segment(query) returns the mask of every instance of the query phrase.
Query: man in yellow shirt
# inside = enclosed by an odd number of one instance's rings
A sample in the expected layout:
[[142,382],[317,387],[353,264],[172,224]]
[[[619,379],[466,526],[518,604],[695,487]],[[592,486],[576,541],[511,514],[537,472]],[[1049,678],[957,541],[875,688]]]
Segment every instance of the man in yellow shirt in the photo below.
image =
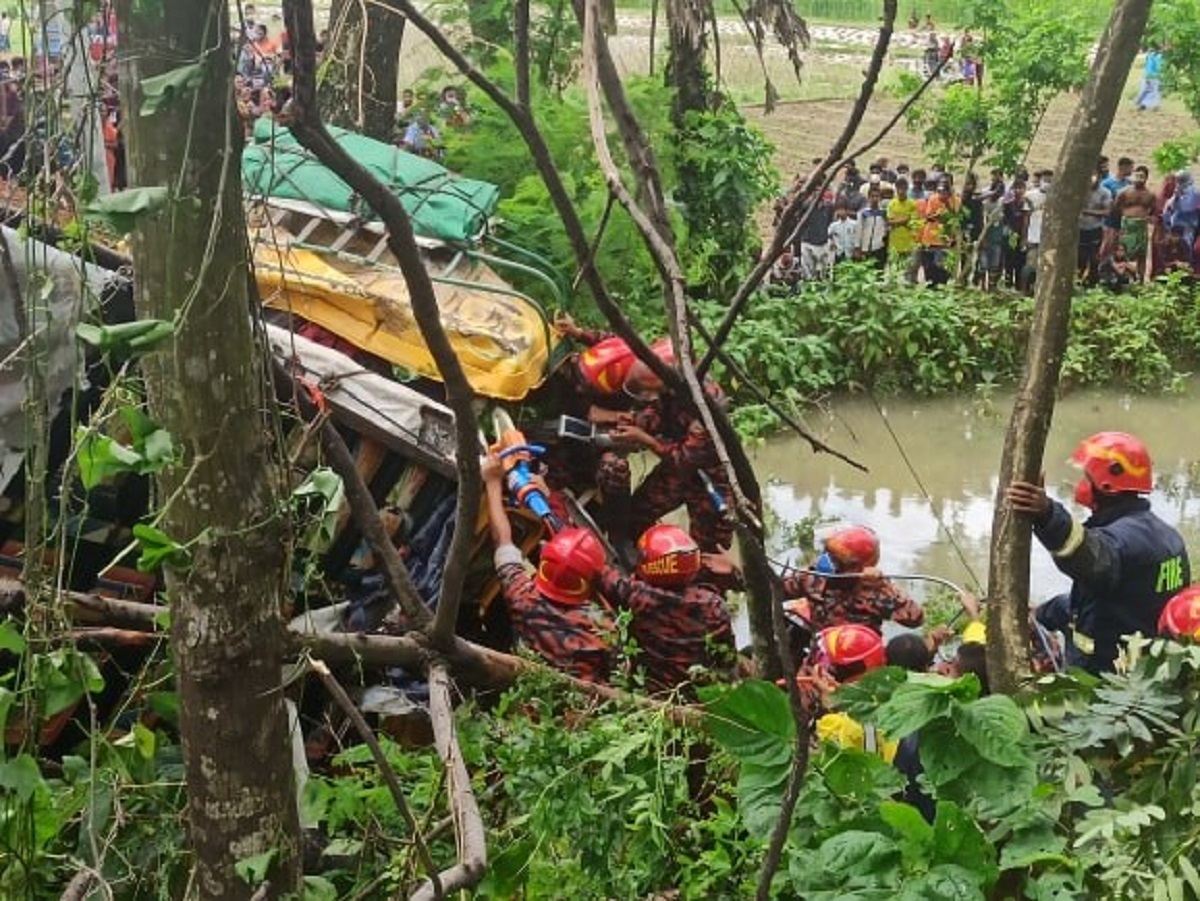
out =
[[887,240],[889,259],[904,265],[910,281],[915,281],[916,268],[913,264],[913,255],[916,244],[913,228],[913,223],[917,215],[917,202],[908,195],[908,182],[902,177],[895,182],[895,197],[888,202],[885,212],[888,229]]

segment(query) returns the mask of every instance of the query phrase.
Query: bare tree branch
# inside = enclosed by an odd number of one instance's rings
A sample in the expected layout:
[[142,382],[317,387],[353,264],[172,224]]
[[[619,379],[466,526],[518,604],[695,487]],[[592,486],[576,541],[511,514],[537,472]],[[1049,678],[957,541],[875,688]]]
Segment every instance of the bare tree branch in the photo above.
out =
[[[476,886],[486,872],[487,854],[485,829],[458,740],[455,727],[449,677],[443,665],[437,663],[429,670],[430,712],[435,744],[448,776],[447,785],[458,850],[458,863],[439,874],[446,891],[456,891]],[[428,882],[411,895],[411,901],[425,901],[441,895],[434,895],[435,885]]]
[[473,525],[483,491],[478,462],[478,427],[472,406],[474,394],[442,325],[436,294],[414,238],[411,222],[399,198],[378,182],[331,137],[321,121],[316,101],[315,38],[311,0],[284,0],[285,24],[293,46],[293,121],[290,129],[299,142],[335,173],[378,214],[387,229],[389,248],[397,260],[409,290],[413,315],[445,385],[447,401],[455,416],[457,488],[457,523],[443,573],[440,599],[430,634],[435,645],[448,644],[454,635],[470,551],[474,540]]
[[516,96],[517,105],[522,109],[527,111],[531,110],[529,29],[531,20],[530,15],[530,0],[516,0],[514,12],[514,38],[515,48],[514,57]]
[[382,749],[374,732],[340,683],[321,659],[311,659],[308,667],[314,672],[349,719],[372,754],[381,776],[409,829],[419,858],[429,876],[435,898],[443,898],[444,890],[436,864],[433,860],[420,826],[407,801],[395,773]]

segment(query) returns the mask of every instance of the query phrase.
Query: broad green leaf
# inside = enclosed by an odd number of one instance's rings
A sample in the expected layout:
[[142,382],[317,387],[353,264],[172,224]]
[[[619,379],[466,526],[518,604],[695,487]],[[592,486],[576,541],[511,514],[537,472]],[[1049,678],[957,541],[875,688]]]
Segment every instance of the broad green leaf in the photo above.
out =
[[267,851],[238,860],[234,865],[235,872],[243,881],[252,886],[260,885],[266,878],[271,866],[278,855],[278,849],[269,849]]
[[888,735],[900,739],[918,731],[932,721],[948,715],[952,700],[948,693],[925,685],[909,682],[896,689],[892,696],[879,710],[876,717],[876,722],[880,729]]
[[938,801],[931,844],[931,860],[936,863],[955,864],[970,868],[979,875],[979,882],[989,882],[999,874],[994,866],[995,852],[977,823],[956,804],[946,801]]
[[45,783],[36,761],[29,753],[25,752],[10,760],[0,763],[0,788],[15,794],[20,802],[27,802]]
[[739,814],[751,835],[766,840],[771,834],[779,817],[782,799],[786,789],[790,769],[788,765],[759,766],[751,763],[743,763],[739,772],[737,793]]
[[905,780],[902,774],[877,754],[853,749],[843,749],[825,767],[822,774],[830,790],[840,797],[864,800],[871,797],[889,797],[903,789]]
[[892,840],[879,833],[867,831],[850,830],[838,834],[827,840],[819,847],[818,856],[823,869],[830,873],[886,874],[896,867],[900,856],[898,847]]
[[0,622],[0,651],[7,651],[19,656],[24,652],[26,645],[25,640],[17,624],[10,619]]
[[137,562],[137,569],[143,572],[152,572],[164,565],[177,570],[185,569],[190,566],[191,556],[188,550],[161,531],[148,525],[139,523],[133,526],[132,532],[139,545],[141,553]]
[[178,67],[158,76],[141,80],[142,103],[139,109],[139,115],[144,117],[154,115],[162,106],[175,100],[178,96],[195,91],[201,83],[204,73],[203,62],[197,62]]
[[750,763],[765,767],[789,765],[795,750],[795,725],[786,693],[774,685],[760,680],[748,680],[735,687],[715,686],[702,690],[700,696],[705,708],[705,728],[722,747],[743,764]]
[[1028,723],[1023,713],[1011,699],[1002,695],[992,695],[967,704],[957,705],[952,713],[955,726],[959,732],[984,758],[1002,766],[1020,766],[1029,762],[1030,758],[1026,744],[1029,736]]
[[134,740],[134,746],[137,752],[143,759],[152,760],[155,754],[157,742],[154,732],[138,722],[134,724],[132,732]]
[[1066,862],[1064,852],[1066,844],[1065,838],[1057,833],[1052,822],[1042,822],[1030,827],[1017,830],[1005,841],[1001,849],[999,865],[1002,870],[1025,868],[1039,863]]
[[902,846],[907,845],[917,847],[930,844],[933,837],[933,828],[916,808],[909,804],[885,799],[879,806],[880,819],[892,829]]
[[137,472],[142,462],[142,458],[138,453],[109,437],[80,426],[76,431],[76,458],[82,484],[86,490],[91,490],[117,474],[132,472]]
[[303,890],[302,901],[337,901],[339,894],[335,885],[324,877],[315,875],[305,875],[303,881]]
[[7,724],[7,720],[9,712],[16,698],[16,694],[8,688],[0,687],[0,736],[4,735]]
[[341,477],[328,467],[318,467],[291,493],[299,514],[315,517],[314,521],[305,532],[304,545],[315,553],[322,553],[334,539],[340,510],[344,499],[344,487]]
[[981,758],[972,746],[960,736],[949,720],[931,723],[920,735],[919,754],[925,778],[935,787],[950,783]]
[[167,187],[157,186],[142,186],[128,189],[97,197],[84,208],[84,217],[99,220],[119,234],[124,235],[133,231],[139,217],[162,208],[168,202],[169,194]]
[[538,846],[538,842],[535,838],[527,836],[502,848],[489,863],[487,874],[481,888],[487,892],[488,897],[519,897],[521,888],[527,882],[530,861]]
[[901,891],[897,897],[897,901],[984,901],[986,896],[980,885],[979,874],[969,867],[953,864],[941,864],[912,880],[906,880]]
[[841,685],[833,695],[833,708],[844,712],[860,722],[873,722],[877,711],[907,679],[907,672],[899,667],[886,667],[869,671],[860,678],[852,682]]

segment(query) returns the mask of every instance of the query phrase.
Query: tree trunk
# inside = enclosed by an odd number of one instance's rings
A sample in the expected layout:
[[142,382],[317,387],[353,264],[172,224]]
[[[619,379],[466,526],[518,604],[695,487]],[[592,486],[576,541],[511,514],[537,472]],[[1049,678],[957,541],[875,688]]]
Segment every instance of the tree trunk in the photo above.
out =
[[395,127],[399,53],[407,21],[394,10],[381,3],[361,0],[334,0],[329,18],[328,43],[324,51],[326,69],[321,86],[322,118],[328,123],[359,132],[381,141],[391,141]]
[[676,131],[683,130],[686,112],[709,109],[705,0],[667,0],[665,9],[668,26],[668,60],[666,74],[667,83],[673,90],[672,120]]
[[[286,581],[285,535],[278,494],[282,476],[263,411],[271,408],[262,356],[251,335],[251,281],[239,176],[241,133],[233,102],[229,12],[225,0],[167,0],[147,6],[126,1],[121,9],[120,80],[125,100],[131,185],[167,185],[172,195],[164,207],[139,219],[133,238],[138,315],[175,321],[174,345],[147,356],[143,363],[151,415],[170,432],[181,455],[178,463],[158,475],[155,488],[165,508],[158,528],[189,550],[189,563],[165,572],[171,608],[171,641],[181,708],[180,725],[188,791],[189,841],[196,858],[194,898],[247,900],[256,891],[234,872],[240,859],[272,853],[264,899],[299,892],[298,828],[286,711],[280,687],[282,648],[280,601]],[[152,115],[139,115],[144,80],[187,64],[196,59],[203,70],[195,90],[180,88]]]
[[1120,0],[1114,9],[1098,49],[1095,62],[1061,148],[1056,165],[1057,181],[1047,200],[1035,297],[1035,309],[1027,355],[1004,447],[994,513],[991,549],[988,663],[990,681],[995,690],[1011,694],[1028,665],[1029,559],[1031,547],[1030,521],[1011,512],[1004,500],[1005,487],[1014,479],[1036,481],[1040,475],[1046,439],[1050,428],[1058,379],[1066,346],[1077,253],[1078,223],[1089,181],[1121,98],[1122,91],[1148,19],[1151,0]]

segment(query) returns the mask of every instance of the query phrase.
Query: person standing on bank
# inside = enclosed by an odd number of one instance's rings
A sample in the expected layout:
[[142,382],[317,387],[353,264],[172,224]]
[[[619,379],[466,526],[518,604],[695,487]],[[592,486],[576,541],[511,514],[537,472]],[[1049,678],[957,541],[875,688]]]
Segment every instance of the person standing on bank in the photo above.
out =
[[1074,580],[1070,592],[1047,601],[1036,610],[1037,621],[1050,630],[1064,632],[1068,638],[1066,662],[1096,673],[1113,670],[1123,636],[1137,632],[1149,637],[1157,635],[1158,616],[1169,599],[1192,580],[1187,548],[1179,532],[1154,514],[1146,497],[1153,488],[1151,458],[1144,444],[1134,436],[1120,432],[1100,432],[1082,441],[1071,458],[1084,472],[1075,490],[1075,501],[1093,512],[1083,524],[1073,519],[1064,506],[1048,497],[1042,484],[1013,480],[1006,490],[1007,503],[1016,511],[1031,516],[1036,539],[1052,554],[1056,567]]

